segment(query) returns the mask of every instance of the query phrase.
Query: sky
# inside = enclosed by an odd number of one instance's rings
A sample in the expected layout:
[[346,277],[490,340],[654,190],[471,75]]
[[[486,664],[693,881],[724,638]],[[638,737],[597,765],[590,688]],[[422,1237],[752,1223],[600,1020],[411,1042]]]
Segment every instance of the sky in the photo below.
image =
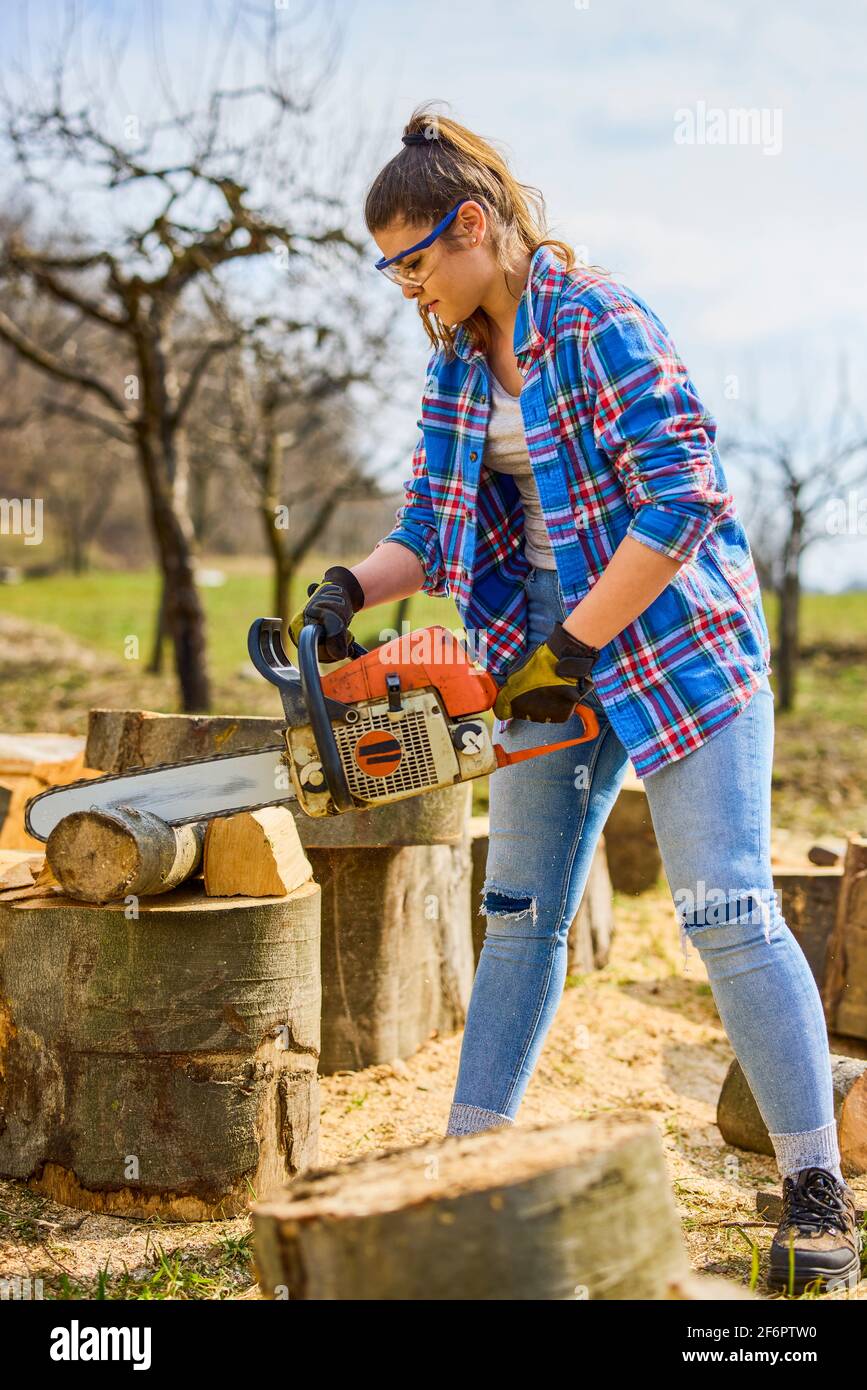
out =
[[[364,188],[399,147],[402,128],[414,105],[427,98],[501,146],[519,178],[545,194],[551,235],[562,237],[638,292],[666,323],[705,403],[719,419],[721,450],[729,433],[743,432],[754,411],[772,428],[794,430],[803,442],[803,468],[822,441],[842,369],[847,372],[852,399],[867,420],[865,389],[867,301],[867,158],[867,7],[862,0],[830,0],[824,7],[798,0],[543,0],[524,5],[509,0],[333,0],[343,46],[328,96],[333,141],[362,137],[356,174],[359,224]],[[180,91],[192,90],[226,5],[214,0],[203,8],[214,22],[203,26],[200,5],[173,6],[166,0],[81,0],[80,11],[90,24],[124,16],[134,29],[124,68],[131,91],[146,76],[146,49],[158,28],[166,63]],[[849,502],[849,532],[820,541],[804,561],[807,584],[831,590],[867,577],[867,485],[852,499],[841,476],[840,500]],[[406,467],[395,466],[395,487],[407,473],[428,347],[410,305],[394,334],[400,385],[390,419],[395,441],[406,440]],[[56,0],[5,0],[3,26],[6,62],[24,57],[25,10],[31,63],[64,11]],[[746,514],[754,495],[734,462],[726,470]],[[383,280],[370,291],[383,305],[400,292]],[[739,129],[736,112],[755,110],[755,126]],[[296,0],[285,0],[287,23]]]

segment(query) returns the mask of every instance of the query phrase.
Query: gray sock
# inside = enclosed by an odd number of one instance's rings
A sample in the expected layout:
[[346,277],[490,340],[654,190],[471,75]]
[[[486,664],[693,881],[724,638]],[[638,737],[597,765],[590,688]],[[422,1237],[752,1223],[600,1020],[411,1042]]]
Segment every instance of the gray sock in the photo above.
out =
[[844,1181],[840,1165],[840,1155],[835,1121],[814,1131],[774,1134],[769,1135],[773,1145],[781,1177],[794,1176],[806,1167],[816,1166],[829,1170],[840,1182]]
[[458,1135],[472,1133],[496,1127],[513,1125],[514,1121],[510,1117],[480,1107],[462,1103],[452,1103],[446,1135]]

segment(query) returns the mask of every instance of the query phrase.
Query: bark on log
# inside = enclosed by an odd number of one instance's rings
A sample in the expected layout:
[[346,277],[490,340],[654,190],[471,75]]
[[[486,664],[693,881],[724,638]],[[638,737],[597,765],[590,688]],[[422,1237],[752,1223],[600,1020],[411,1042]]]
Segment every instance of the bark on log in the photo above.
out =
[[[843,1171],[852,1174],[867,1173],[867,1061],[832,1053],[830,1057],[833,1084],[835,1117]],[[736,1148],[774,1156],[774,1150],[767,1129],[740,1065],[736,1059],[732,1062],[722,1087],[717,1108],[717,1125],[725,1142]]]
[[690,1273],[657,1127],[644,1121],[602,1116],[558,1126],[504,1127],[409,1148],[396,1148],[307,1173],[271,1200],[253,1206],[255,1261],[264,1296],[311,1300],[487,1300],[662,1299]]
[[307,849],[314,875],[322,890],[322,1037],[321,1074],[352,1070],[413,1055],[435,1031],[451,1033],[463,1026],[472,985],[473,967],[469,920],[471,873],[469,838],[456,846],[439,845],[354,849]]
[[221,1219],[244,1213],[252,1194],[264,1195],[316,1161],[318,1137],[319,963],[320,890],[312,880],[284,899],[208,900],[200,882],[163,897],[140,900],[138,919],[119,906],[87,907],[64,898],[0,908],[0,1171],[67,1205],[137,1219],[157,1215],[169,1220]]
[[822,993],[828,1027],[841,1034],[867,1039],[867,837],[852,834],[848,839],[841,886],[834,927],[828,942],[824,987]]
[[275,806],[233,816],[219,818],[208,823],[204,845],[204,877],[206,893],[211,896],[283,896],[313,876],[313,869],[301,846],[294,816],[288,808]]
[[147,811],[121,806],[111,810],[74,812],[62,819],[52,831],[46,844],[46,858],[54,874],[67,896],[82,901],[99,904],[130,896],[152,896],[170,891],[195,873],[201,864],[205,830],[204,825],[194,824],[172,827]]

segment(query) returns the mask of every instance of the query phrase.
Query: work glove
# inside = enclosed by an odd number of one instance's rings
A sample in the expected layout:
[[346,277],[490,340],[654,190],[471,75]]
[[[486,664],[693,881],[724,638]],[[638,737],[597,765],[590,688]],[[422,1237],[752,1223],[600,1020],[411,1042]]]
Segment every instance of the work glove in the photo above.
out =
[[564,722],[570,718],[575,706],[594,685],[591,672],[600,651],[572,637],[558,621],[546,639],[530,650],[520,663],[511,670],[494,703],[493,711],[498,719],[520,718],[540,722]]
[[319,661],[336,662],[347,658],[353,638],[348,628],[355,613],[363,607],[365,599],[363,589],[354,573],[346,567],[335,565],[326,570],[321,582],[312,582],[308,587],[308,600],[290,620],[288,627],[289,635],[297,648],[302,627],[315,621],[325,626],[324,634],[320,632],[317,650]]

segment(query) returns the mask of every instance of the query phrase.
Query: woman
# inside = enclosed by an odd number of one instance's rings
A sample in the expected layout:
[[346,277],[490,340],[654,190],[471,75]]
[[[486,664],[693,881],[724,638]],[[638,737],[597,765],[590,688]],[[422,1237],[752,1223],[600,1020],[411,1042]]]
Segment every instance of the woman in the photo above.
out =
[[704,962],[721,1019],[771,1134],[784,1188],[784,1214],[771,1249],[771,1279],[785,1285],[794,1248],[795,1289],[816,1278],[858,1278],[860,1242],[851,1191],[841,1177],[825,1019],[813,975],[776,904],[770,861],[770,791],[774,720],[767,630],[752,557],[716,451],[715,428],[663,324],[639,296],[595,266],[576,265],[571,247],[545,237],[542,196],[517,181],[492,145],[457,123],[419,108],[405,127],[402,150],[376,175],[365,204],[367,226],[382,252],[378,267],[415,303],[432,346],[413,467],[395,527],[359,565],[330,568],[290,630],[330,609],[342,622],[321,652],[325,661],[343,658],[354,612],[418,592],[454,597],[475,654],[499,682],[496,734],[509,750],[573,738],[584,730],[575,703],[592,705],[600,730],[592,742],[500,770],[490,780],[490,846],[483,904],[488,929],[475,977],[447,1133],[460,1134],[513,1122],[563,992],[569,931],[602,829],[630,760],[643,778],[667,879],[681,916],[683,945],[693,941]]

